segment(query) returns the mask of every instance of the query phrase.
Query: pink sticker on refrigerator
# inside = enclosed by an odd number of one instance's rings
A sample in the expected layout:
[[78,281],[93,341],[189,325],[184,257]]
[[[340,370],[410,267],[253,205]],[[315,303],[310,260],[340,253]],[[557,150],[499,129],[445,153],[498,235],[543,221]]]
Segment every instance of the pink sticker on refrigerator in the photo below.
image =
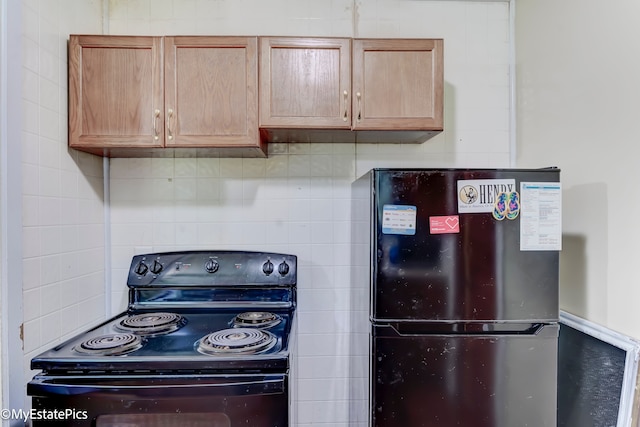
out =
[[430,234],[437,234],[458,233],[460,232],[459,223],[459,219],[458,215],[453,215],[449,216],[433,216],[429,218]]

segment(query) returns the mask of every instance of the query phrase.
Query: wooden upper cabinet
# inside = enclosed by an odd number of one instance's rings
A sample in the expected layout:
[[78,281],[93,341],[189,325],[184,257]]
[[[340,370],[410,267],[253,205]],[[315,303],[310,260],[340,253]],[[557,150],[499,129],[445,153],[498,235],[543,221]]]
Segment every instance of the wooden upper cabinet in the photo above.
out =
[[354,39],[353,44],[353,78],[352,82],[353,100],[353,130],[383,130],[397,129],[442,131],[443,124],[443,39]]
[[69,145],[75,148],[99,151],[103,148],[132,146],[163,147],[163,129],[160,115],[163,107],[162,39],[157,37],[119,36],[106,37],[102,36],[71,36],[69,43]]
[[443,39],[351,39],[327,38],[262,37],[260,42],[260,124],[262,135],[271,141],[398,142],[422,142],[443,130]]
[[256,37],[231,37],[178,36],[165,38],[165,91],[166,147],[209,147],[213,146],[238,147],[256,147],[259,143],[258,118],[258,54]]
[[310,128],[351,129],[351,40],[339,38],[260,37],[260,126],[271,128]]
[[105,156],[192,155],[181,148],[197,148],[202,155],[214,154],[231,157],[266,156],[266,141],[353,142],[422,142],[443,130],[443,39],[364,39],[297,37],[170,36],[163,37],[92,35],[70,35],[69,44],[69,147]]
[[158,155],[158,148],[196,147],[204,149],[202,153],[216,153],[228,156],[266,156],[266,144],[260,140],[258,125],[258,64],[257,37],[180,36],[176,37],[109,36],[81,36],[71,35],[69,43],[69,145],[80,150],[108,156],[137,156]]

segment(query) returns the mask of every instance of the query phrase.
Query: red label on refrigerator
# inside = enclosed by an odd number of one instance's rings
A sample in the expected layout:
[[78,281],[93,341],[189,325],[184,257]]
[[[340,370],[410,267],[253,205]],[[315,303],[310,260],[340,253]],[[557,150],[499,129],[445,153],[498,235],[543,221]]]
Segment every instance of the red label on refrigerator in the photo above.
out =
[[459,218],[456,214],[451,216],[434,216],[429,218],[430,228],[430,234],[437,234],[458,233],[460,232],[459,225]]

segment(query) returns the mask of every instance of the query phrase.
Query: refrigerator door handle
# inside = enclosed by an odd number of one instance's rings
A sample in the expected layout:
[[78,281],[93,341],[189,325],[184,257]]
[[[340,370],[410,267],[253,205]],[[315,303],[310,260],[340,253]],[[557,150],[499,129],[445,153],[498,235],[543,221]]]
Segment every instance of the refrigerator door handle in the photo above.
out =
[[536,335],[557,334],[557,328],[546,328],[550,325],[557,325],[554,323],[494,323],[486,322],[436,323],[414,322],[398,322],[396,323],[379,324],[375,325],[375,334],[379,336],[392,336],[405,337],[427,335]]

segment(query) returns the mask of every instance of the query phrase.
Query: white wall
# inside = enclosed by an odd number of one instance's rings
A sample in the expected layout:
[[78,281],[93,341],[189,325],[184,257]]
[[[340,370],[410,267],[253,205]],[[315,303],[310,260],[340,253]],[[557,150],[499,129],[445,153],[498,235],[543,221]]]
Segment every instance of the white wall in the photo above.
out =
[[445,39],[445,132],[422,145],[369,144],[271,144],[268,159],[189,158],[185,159],[112,159],[110,168],[113,312],[119,312],[126,306],[125,280],[131,257],[135,252],[201,248],[273,250],[297,254],[299,263],[299,365],[296,401],[300,426],[363,427],[367,422],[367,323],[368,289],[365,276],[350,278],[350,186],[353,180],[372,167],[509,167],[509,17],[508,2],[372,0],[221,0],[217,1],[153,0],[110,0],[109,5],[109,34],[186,34],[283,35],[363,37],[440,37]]
[[[22,163],[22,264],[10,268],[22,268],[24,338],[23,342],[25,381],[32,376],[28,366],[32,356],[105,317],[104,256],[104,212],[102,159],[67,149],[67,35],[72,32],[102,33],[102,2],[98,0],[65,0],[53,1],[23,0],[22,5],[22,99],[13,100],[13,106],[22,109],[22,139],[11,143],[21,144]],[[14,318],[10,320],[14,329],[19,326]]]
[[635,196],[640,178],[638,163],[640,135],[640,26],[640,3],[636,0],[516,0],[516,6],[518,166],[554,164],[562,168],[564,249],[561,255],[561,305],[563,309],[630,336],[640,338],[640,289],[637,276],[640,234],[636,218],[640,211],[640,199]]

